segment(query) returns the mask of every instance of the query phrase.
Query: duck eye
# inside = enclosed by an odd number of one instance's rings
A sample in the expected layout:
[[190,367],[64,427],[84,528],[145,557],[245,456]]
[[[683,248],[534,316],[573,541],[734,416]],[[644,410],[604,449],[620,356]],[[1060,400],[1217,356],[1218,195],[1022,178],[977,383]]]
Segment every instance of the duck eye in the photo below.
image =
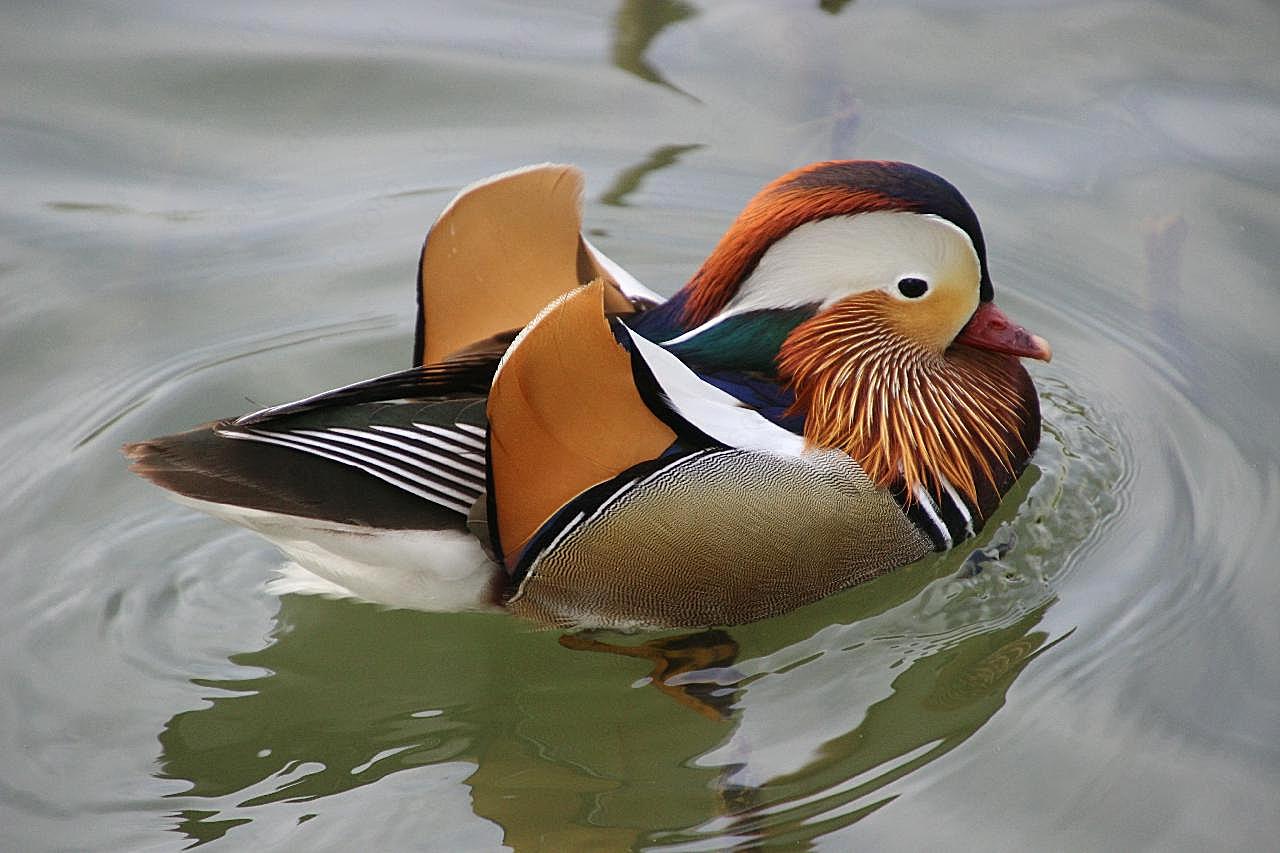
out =
[[900,280],[897,284],[897,288],[902,295],[908,298],[914,299],[922,296],[928,291],[928,283],[923,279],[912,277],[908,277]]

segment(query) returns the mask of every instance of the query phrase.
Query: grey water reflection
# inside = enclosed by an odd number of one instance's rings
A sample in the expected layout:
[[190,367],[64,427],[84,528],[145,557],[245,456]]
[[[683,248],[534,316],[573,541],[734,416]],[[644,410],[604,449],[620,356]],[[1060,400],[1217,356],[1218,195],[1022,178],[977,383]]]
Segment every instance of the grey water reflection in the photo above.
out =
[[662,86],[697,102],[697,98],[669,82],[655,67],[646,55],[652,43],[666,28],[696,16],[699,12],[693,5],[682,0],[623,0],[614,18],[611,60],[615,66],[648,82]]
[[[305,805],[429,765],[463,762],[472,768],[465,781],[477,817],[501,826],[506,844],[516,849],[621,849],[639,844],[670,845],[711,837],[721,844],[780,837],[809,838],[855,821],[894,798],[875,796],[883,787],[930,763],[967,739],[998,711],[1012,682],[1046,646],[1047,633],[1035,630],[1051,601],[1016,621],[942,644],[899,670],[888,695],[865,707],[855,703],[831,709],[847,732],[822,743],[791,743],[812,759],[796,772],[742,784],[754,759],[747,751],[723,767],[698,767],[699,758],[724,747],[745,715],[770,714],[768,702],[756,708],[751,692],[767,674],[719,687],[738,695],[725,723],[692,721],[689,709],[645,688],[633,663],[565,651],[547,635],[503,631],[504,642],[481,652],[465,647],[474,618],[441,625],[432,616],[315,599],[285,598],[269,646],[231,659],[253,677],[194,682],[216,692],[205,707],[173,715],[160,735],[160,776],[188,783],[172,813],[174,830],[200,844],[224,837],[254,819],[256,808],[277,803],[301,804],[300,821],[312,814]],[[874,618],[936,580],[939,570],[845,596],[844,606]],[[797,644],[752,636],[751,660],[792,655]],[[790,719],[771,717],[766,723],[780,741],[789,738]],[[732,669],[685,673],[685,683],[720,678]],[[857,672],[859,649],[828,650]],[[545,672],[544,689],[530,689],[521,672]],[[830,622],[825,607],[807,621],[817,632]],[[497,701],[505,681],[510,687],[509,702]]]
[[1183,257],[1189,234],[1189,226],[1183,214],[1174,213],[1146,220],[1142,225],[1146,271],[1144,282],[1145,309],[1152,334],[1167,357],[1184,379],[1189,394],[1196,395],[1202,391],[1203,380],[1199,361],[1191,350],[1186,331],[1187,323],[1179,308],[1183,300]]
[[[846,733],[819,746],[814,759],[797,770],[757,786],[737,786],[731,782],[746,765],[729,765],[722,790],[730,808],[726,819],[710,821],[699,829],[736,844],[775,839],[798,845],[854,823],[896,799],[897,794],[880,791],[943,756],[969,739],[1005,705],[1008,690],[1030,662],[1070,635],[1048,642],[1048,632],[1035,629],[1052,603],[1048,602],[1011,626],[982,631],[915,660],[893,680],[890,695],[866,708],[860,722]],[[852,716],[856,709],[846,707],[841,713]]]
[[834,15],[839,15],[852,0],[819,0],[818,7],[829,14]]
[[[547,849],[580,849],[644,830],[643,813],[624,809],[613,827],[573,826],[584,800],[643,785],[619,770],[617,737],[591,735],[625,724],[636,740],[625,752],[632,761],[651,749],[662,755],[675,747],[692,755],[714,744],[719,728],[708,723],[693,740],[683,735],[672,744],[664,730],[633,719],[623,674],[582,665],[592,659],[561,649],[550,634],[532,632],[500,617],[444,618],[311,598],[286,597],[268,647],[234,656],[234,664],[257,674],[245,679],[197,681],[214,692],[208,706],[173,715],[160,735],[160,776],[189,783],[175,798],[174,829],[195,842],[211,841],[254,819],[256,808],[270,804],[307,802],[347,793],[395,774],[434,764],[465,762],[471,769],[466,782],[477,815],[503,826],[508,844],[520,849],[551,832],[566,843]],[[667,778],[665,766],[651,765],[651,789],[664,791],[659,811],[695,822],[702,814],[683,806],[716,775],[712,770]],[[685,711],[658,705],[657,711],[671,717]],[[542,673],[543,679],[530,685],[529,672]]]
[[646,176],[653,172],[675,165],[683,154],[705,147],[700,144],[665,145],[653,151],[641,162],[618,173],[600,198],[601,203],[613,206],[628,206],[627,197],[637,190]]

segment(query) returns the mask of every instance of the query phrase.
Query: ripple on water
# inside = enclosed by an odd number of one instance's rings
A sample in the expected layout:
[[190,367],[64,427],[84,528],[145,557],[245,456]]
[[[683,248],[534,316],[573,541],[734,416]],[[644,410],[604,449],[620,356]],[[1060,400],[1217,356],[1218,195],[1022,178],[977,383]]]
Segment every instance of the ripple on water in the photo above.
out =
[[927,560],[876,583],[835,596],[853,613],[872,601],[868,615],[823,626],[804,638],[735,665],[740,691],[734,730],[721,745],[695,759],[696,766],[721,769],[727,814],[690,829],[654,836],[656,845],[690,850],[760,838],[797,840],[821,835],[866,816],[894,798],[885,788],[952,750],[979,729],[1004,703],[1007,689],[1027,665],[1069,635],[1069,630],[1052,638],[1042,619],[1058,598],[1063,585],[1124,508],[1133,460],[1128,441],[1111,414],[1084,403],[1062,380],[1041,380],[1044,434],[1030,471],[975,545]]
[[[976,545],[983,559],[968,559],[969,548],[925,561],[901,574],[905,584],[890,607],[872,603],[865,619],[827,619],[801,639],[740,663],[735,670],[740,693],[734,731],[722,745],[696,759],[697,766],[721,769],[723,795],[735,801],[730,817],[652,840],[660,844],[721,843],[744,834],[815,836],[863,816],[886,802],[884,787],[945,754],[976,731],[1003,704],[1005,691],[1026,665],[1054,642],[1037,626],[1075,564],[1123,505],[1130,460],[1118,429],[1108,416],[1082,403],[1063,381],[1041,380],[1045,429],[1034,467]],[[114,588],[101,604],[102,635],[139,674],[152,681],[214,680],[223,692],[242,680],[271,675],[244,665],[245,636],[265,636],[272,606],[260,592],[266,543],[198,516],[163,514],[133,518],[102,540],[126,553],[141,536],[168,574]],[[291,783],[284,776],[236,793],[264,804],[279,799]],[[904,712],[923,721],[907,739],[895,737],[882,721]],[[148,395],[202,368],[198,363],[170,368],[141,393]],[[841,611],[839,598],[877,599],[876,591],[856,589],[837,597],[827,612]],[[99,552],[88,559],[108,566],[116,557]],[[229,631],[225,619],[236,612],[244,625]],[[859,740],[877,744],[870,750],[851,747]],[[135,404],[121,400],[121,415]],[[220,648],[229,636],[238,647]]]
[[[227,658],[244,649],[245,637],[265,637],[277,601],[261,592],[264,565],[277,561],[275,549],[253,535],[172,505],[152,489],[136,483],[137,502],[120,504],[106,514],[102,495],[117,494],[126,463],[117,450],[122,439],[138,439],[153,431],[136,416],[158,394],[208,394],[217,369],[241,361],[339,338],[361,340],[390,326],[388,318],[378,317],[239,338],[180,353],[167,361],[84,390],[42,416],[10,427],[7,437],[28,450],[26,476],[5,497],[11,523],[47,529],[65,519],[98,519],[60,537],[25,537],[9,555],[17,564],[42,568],[11,577],[15,588],[10,624],[22,626],[12,641],[33,665],[57,673],[81,673],[85,692],[106,674],[86,670],[84,648],[104,647],[119,682],[184,688],[193,676],[251,676]],[[40,718],[58,702],[59,681],[49,681],[44,692],[10,693],[10,711],[20,718]]]
[[[167,389],[184,386],[197,374],[231,362],[257,357],[276,350],[301,346],[310,343],[369,333],[396,325],[393,317],[384,316],[308,327],[284,334],[278,332],[222,342],[214,346],[182,352],[159,364],[149,366],[132,374],[124,374],[116,381],[98,390],[92,399],[85,401],[84,410],[94,413],[97,419],[88,422],[91,426],[75,440],[75,448],[86,445],[132,412],[147,404],[155,395]],[[81,424],[86,422],[74,418],[70,423]]]
[[[1258,476],[1241,464],[1239,451],[1163,373],[1144,378],[1148,396],[1158,396],[1167,421],[1134,424],[1112,388],[1086,387],[1086,376],[1069,365],[1040,382],[1045,431],[1032,468],[975,544],[926,561],[802,611],[735,631],[746,653],[733,669],[708,673],[705,680],[739,691],[732,733],[690,763],[720,772],[721,817],[650,837],[656,846],[717,849],[740,840],[813,838],[858,820],[894,799],[893,783],[931,764],[976,733],[1005,703],[1008,689],[1030,663],[1048,653],[1068,690],[1120,644],[1146,642],[1177,630],[1179,616],[1166,601],[1191,594],[1211,600],[1224,585],[1225,571],[1176,574],[1140,589],[1149,578],[1124,566],[1094,567],[1098,554],[1135,528],[1146,532],[1124,544],[1133,566],[1149,565],[1174,540],[1191,559],[1216,541],[1214,529],[1193,512],[1232,483]],[[267,644],[275,600],[261,592],[265,566],[279,561],[270,546],[246,533],[190,513],[159,510],[152,500],[84,544],[69,562],[80,565],[31,601],[35,621],[23,637],[37,657],[40,648],[69,647],[63,632],[79,620],[67,614],[97,607],[97,642],[109,645],[136,681],[170,685],[188,703],[192,680],[223,697],[234,693],[236,681],[271,678],[245,650]],[[257,342],[243,352],[182,359],[146,379],[100,390],[108,416],[81,441],[96,448],[116,423],[153,395],[215,364],[353,330],[345,325],[281,342]],[[293,789],[297,767],[283,767],[281,773],[231,793],[244,807],[275,805]],[[57,699],[23,690],[10,695],[10,712],[32,714]],[[1187,445],[1173,422],[1206,424],[1198,444]],[[90,590],[70,587],[70,580],[110,576],[116,566],[122,575]],[[147,575],[122,564],[144,550],[152,567]],[[1073,628],[1089,618],[1106,623],[1097,631],[1072,635]],[[1190,519],[1159,511],[1179,504],[1194,509]],[[1147,494],[1153,481],[1162,484],[1164,497],[1154,503]],[[421,763],[450,760],[458,750],[451,748]],[[1098,617],[1099,598],[1113,609]],[[402,747],[378,743],[397,757]]]
[[171,708],[201,701],[192,691],[193,676],[247,677],[253,670],[233,663],[230,658],[248,644],[263,643],[277,603],[253,592],[261,583],[263,553],[254,551],[253,539],[160,506],[88,531],[75,546],[48,563],[39,594],[15,602],[12,624],[22,626],[6,637],[7,654],[24,661],[23,673],[0,698],[0,731],[0,745],[11,758],[10,769],[27,813],[52,815],[159,809],[174,783],[156,779],[121,790],[121,774],[147,781],[153,764],[155,736]]
[[[1089,691],[1092,678],[1105,669],[1110,677],[1142,676],[1143,650],[1177,642],[1191,620],[1220,620],[1230,602],[1233,574],[1256,559],[1254,529],[1274,522],[1277,506],[1275,463],[1256,464],[1213,418],[1208,390],[1185,373],[1186,353],[1162,356],[1160,317],[1126,316],[1122,330],[1097,306],[1049,304],[1059,324],[1089,323],[1093,344],[1087,364],[1056,364],[1053,377],[1039,378],[1045,430],[1033,467],[974,546],[934,558],[836,598],[862,618],[838,620],[799,640],[738,663],[738,725],[720,746],[695,758],[695,765],[720,769],[727,800],[722,816],[689,829],[654,836],[658,845],[687,850],[760,838],[797,840],[816,837],[863,818],[899,795],[891,784],[945,754],[975,733],[1004,705],[1011,684],[1030,662],[1051,651],[1044,664],[1055,674],[1048,695]],[[1029,695],[1017,715],[1006,719],[1002,738],[1034,725],[1035,706],[1047,698]],[[1211,724],[1181,720],[1181,737]],[[879,610],[866,597],[889,602]],[[1222,506],[1238,508],[1224,518]]]

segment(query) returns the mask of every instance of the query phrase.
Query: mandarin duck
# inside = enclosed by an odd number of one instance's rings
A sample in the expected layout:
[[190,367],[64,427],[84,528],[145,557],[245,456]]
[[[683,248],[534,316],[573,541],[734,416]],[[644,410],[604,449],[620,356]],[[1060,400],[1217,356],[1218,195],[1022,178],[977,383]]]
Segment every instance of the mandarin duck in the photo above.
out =
[[995,305],[982,232],[972,207],[948,181],[919,167],[895,162],[837,161],[808,165],[772,181],[751,200],[683,290],[662,302],[581,235],[582,174],[571,166],[545,164],[498,175],[463,189],[429,231],[420,257],[413,368],[124,448],[134,471],[199,508],[263,534],[292,558],[296,581],[276,588],[326,592],[426,610],[504,609],[543,624],[567,627],[688,627],[742,623],[780,613],[953,546],[978,532],[1027,464],[1040,439],[1037,391],[1018,358],[1050,360],[1049,344],[1010,321]]

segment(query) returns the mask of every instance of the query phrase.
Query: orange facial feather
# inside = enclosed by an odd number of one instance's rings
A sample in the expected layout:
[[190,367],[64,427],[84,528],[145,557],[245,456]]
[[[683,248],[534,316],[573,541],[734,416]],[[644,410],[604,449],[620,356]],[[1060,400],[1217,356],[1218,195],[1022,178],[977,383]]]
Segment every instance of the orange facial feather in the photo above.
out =
[[887,487],[902,478],[909,496],[922,486],[940,497],[943,477],[976,507],[985,484],[999,492],[999,481],[1011,477],[1020,459],[1029,452],[1026,439],[1028,419],[1039,411],[1027,375],[1015,358],[957,345],[940,354],[895,331],[892,298],[878,291],[851,296],[796,328],[784,342],[778,361],[780,375],[796,394],[790,413],[805,415],[805,438],[811,446],[840,449],[852,456],[876,484]]

